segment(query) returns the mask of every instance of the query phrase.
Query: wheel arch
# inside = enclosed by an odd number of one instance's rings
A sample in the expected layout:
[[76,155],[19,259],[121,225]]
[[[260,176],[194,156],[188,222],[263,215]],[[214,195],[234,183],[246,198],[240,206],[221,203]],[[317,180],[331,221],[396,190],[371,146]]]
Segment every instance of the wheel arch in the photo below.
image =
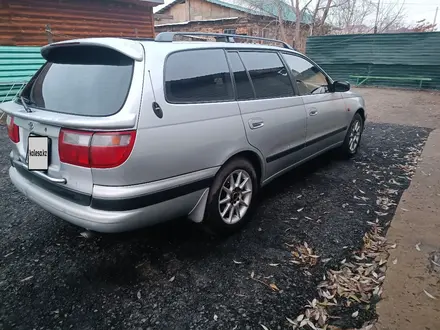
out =
[[358,112],[361,116],[364,122],[366,121],[366,116],[365,111],[361,106],[356,112],[357,114]]
[[[264,174],[265,169],[263,160],[261,156],[257,152],[252,150],[247,149],[236,152],[228,157],[228,158],[218,170],[216,174],[228,163],[234,159],[239,158],[243,158],[249,161],[255,169],[260,187],[263,180]],[[190,213],[189,211],[188,218],[191,220],[198,223],[203,221],[208,201],[208,197],[210,188],[207,188],[203,193],[201,197]]]
[[243,158],[247,160],[251,163],[254,168],[256,172],[259,184],[261,185],[264,176],[265,170],[264,162],[261,156],[256,151],[250,150],[242,150],[232,155],[225,161],[223,165],[219,170],[220,171],[223,166],[231,161],[236,158]]

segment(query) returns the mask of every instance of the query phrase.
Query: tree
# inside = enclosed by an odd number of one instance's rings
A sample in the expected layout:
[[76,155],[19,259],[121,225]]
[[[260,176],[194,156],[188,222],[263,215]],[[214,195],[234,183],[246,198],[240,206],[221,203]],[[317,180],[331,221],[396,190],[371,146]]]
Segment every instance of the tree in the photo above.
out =
[[330,20],[338,29],[341,33],[351,34],[354,33],[383,33],[392,28],[396,28],[402,26],[405,17],[404,8],[404,2],[400,3],[400,0],[394,0],[385,2],[380,0],[334,0],[339,9],[332,11]]
[[423,20],[417,21],[415,25],[411,25],[400,27],[399,28],[386,31],[387,32],[407,33],[416,32],[431,32],[435,30],[436,26],[437,25],[426,21],[424,18]]
[[430,32],[434,31],[437,25],[438,24],[434,24],[427,22],[424,18],[423,20],[417,21],[415,26],[409,29],[413,30],[410,32]]
[[301,24],[303,17],[304,12],[307,8],[311,2],[313,0],[309,0],[306,4],[301,7],[300,2],[300,0],[291,0],[291,6],[295,11],[296,20],[295,21],[295,31],[294,44],[297,49],[304,50],[304,45],[302,44],[301,35]]
[[310,30],[310,35],[320,35],[325,33],[325,28],[326,22],[330,12],[331,8],[339,7],[335,0],[316,0],[312,16],[312,22]]
[[[290,44],[294,44],[296,48],[301,49],[304,47],[301,36],[301,25],[303,20],[304,14],[313,0],[287,0],[291,2],[287,2],[284,0],[238,0],[242,4],[254,10],[256,14],[263,13],[267,16],[272,16],[276,20],[280,27],[281,35],[284,41]],[[287,40],[287,35],[285,32],[285,27],[289,27],[290,23],[286,21],[285,17],[284,17],[286,10],[295,13],[296,19],[294,23],[294,36],[293,40]],[[277,8],[277,13],[275,16],[272,10],[268,10],[268,8]],[[331,3],[334,0],[324,0]],[[322,8],[318,7],[320,11]]]
[[338,28],[343,34],[362,33],[366,33],[370,29],[367,25],[367,17],[373,13],[375,9],[374,3],[370,0],[334,0],[338,5],[338,10],[333,11],[330,19],[334,26],[338,27]]
[[390,27],[394,27],[394,29],[401,27],[405,18],[404,7],[405,2],[404,1],[399,5],[399,1],[389,2],[385,3],[378,0],[376,7],[376,17],[374,27],[374,33],[383,33],[387,31]]
[[[285,42],[289,42],[289,41],[286,35],[285,29],[285,25],[284,11],[286,4],[283,0],[239,0],[238,2],[239,4],[251,9],[256,15],[263,15],[267,17],[273,17],[274,21],[280,27],[281,40]],[[275,12],[271,9],[275,8],[276,10]]]

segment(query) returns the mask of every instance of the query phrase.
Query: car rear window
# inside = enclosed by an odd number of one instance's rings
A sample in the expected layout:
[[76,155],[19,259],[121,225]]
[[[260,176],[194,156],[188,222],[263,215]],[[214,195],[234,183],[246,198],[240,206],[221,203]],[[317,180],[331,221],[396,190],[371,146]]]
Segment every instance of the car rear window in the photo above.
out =
[[130,88],[133,71],[134,61],[128,57],[116,51],[102,47],[80,46],[70,46],[52,50],[47,59],[47,63],[43,66],[26,87],[22,95],[29,99],[33,106],[56,112],[70,114],[88,116],[107,116],[117,113],[124,104]]

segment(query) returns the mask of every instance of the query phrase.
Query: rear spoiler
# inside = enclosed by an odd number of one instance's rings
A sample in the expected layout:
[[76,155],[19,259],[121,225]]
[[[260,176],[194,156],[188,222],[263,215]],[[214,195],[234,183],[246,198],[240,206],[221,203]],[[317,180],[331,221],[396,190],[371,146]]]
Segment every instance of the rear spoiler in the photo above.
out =
[[48,56],[53,49],[57,47],[80,46],[96,46],[108,48],[116,51],[123,54],[132,59],[139,62],[144,59],[144,55],[143,46],[139,42],[127,39],[117,38],[87,38],[83,39],[77,39],[58,42],[47,45],[41,48],[41,54],[43,58],[47,60]]

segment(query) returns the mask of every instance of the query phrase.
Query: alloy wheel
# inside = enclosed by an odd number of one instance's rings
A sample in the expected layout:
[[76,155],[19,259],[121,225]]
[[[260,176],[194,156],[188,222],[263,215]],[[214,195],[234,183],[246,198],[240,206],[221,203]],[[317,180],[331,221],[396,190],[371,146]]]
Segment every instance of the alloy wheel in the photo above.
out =
[[231,173],[226,179],[223,184],[219,195],[218,208],[220,215],[223,221],[228,224],[234,224],[240,221],[245,215],[249,208],[251,202],[253,189],[251,177],[245,170],[239,169]]

